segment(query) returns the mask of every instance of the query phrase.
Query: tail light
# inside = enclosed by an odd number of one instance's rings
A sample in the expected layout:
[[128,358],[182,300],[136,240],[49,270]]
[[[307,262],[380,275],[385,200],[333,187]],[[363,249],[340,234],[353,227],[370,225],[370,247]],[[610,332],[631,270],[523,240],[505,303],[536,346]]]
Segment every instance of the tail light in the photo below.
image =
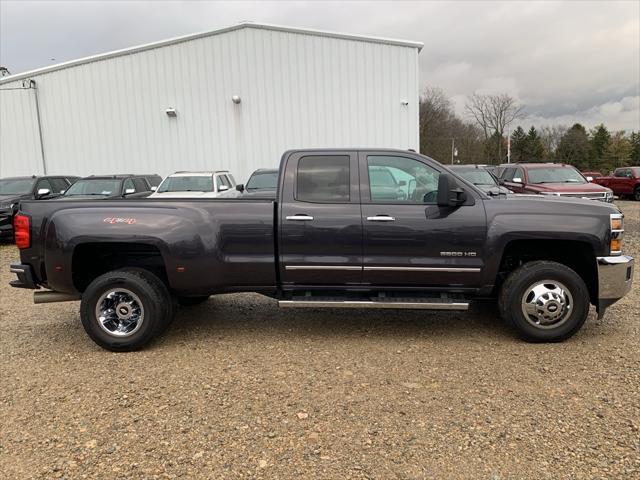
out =
[[15,242],[16,246],[20,249],[24,249],[29,248],[31,243],[30,232],[30,219],[28,216],[20,214],[16,214],[13,219],[14,233]]

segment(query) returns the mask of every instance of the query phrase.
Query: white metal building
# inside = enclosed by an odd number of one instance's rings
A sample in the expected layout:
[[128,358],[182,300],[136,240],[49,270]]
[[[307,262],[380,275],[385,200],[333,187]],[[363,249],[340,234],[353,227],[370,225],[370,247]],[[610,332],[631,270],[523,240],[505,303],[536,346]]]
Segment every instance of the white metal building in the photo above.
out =
[[81,175],[113,173],[157,173],[165,175],[177,170],[228,169],[242,182],[258,167],[276,167],[284,150],[291,148],[322,147],[386,147],[419,149],[418,106],[419,99],[418,56],[422,43],[251,23],[244,24],[93,56],[0,79],[0,176],[39,174]]

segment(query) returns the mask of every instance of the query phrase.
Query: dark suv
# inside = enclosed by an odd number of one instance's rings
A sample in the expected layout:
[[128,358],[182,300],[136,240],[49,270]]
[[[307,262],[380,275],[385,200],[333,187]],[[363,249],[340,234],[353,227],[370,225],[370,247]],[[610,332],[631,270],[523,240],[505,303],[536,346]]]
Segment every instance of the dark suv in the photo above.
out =
[[590,182],[573,166],[565,164],[543,163],[518,163],[506,165],[500,175],[500,183],[514,193],[547,195],[582,198],[607,202],[613,202],[613,194],[612,190]]
[[34,200],[54,198],[64,193],[78,178],[73,176],[28,176],[23,177],[9,177],[0,179],[0,238],[11,238],[13,234],[12,223],[13,212],[17,209],[18,203],[22,200]]
[[62,199],[80,199],[84,198],[101,199],[128,198],[135,198],[146,197],[152,193],[152,188],[145,175],[105,175],[84,177],[76,181],[64,194]]

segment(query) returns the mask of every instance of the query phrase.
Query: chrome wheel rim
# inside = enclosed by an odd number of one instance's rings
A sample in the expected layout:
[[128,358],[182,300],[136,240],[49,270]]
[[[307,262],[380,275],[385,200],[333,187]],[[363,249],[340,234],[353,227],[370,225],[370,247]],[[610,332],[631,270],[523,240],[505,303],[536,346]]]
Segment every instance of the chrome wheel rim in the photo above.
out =
[[144,307],[138,296],[130,290],[122,288],[118,288],[109,290],[102,294],[97,303],[95,313],[97,322],[101,329],[110,335],[121,338],[130,336],[136,333],[140,328],[144,321]]
[[526,289],[521,299],[522,312],[527,322],[537,328],[546,329],[556,328],[566,322],[570,316],[573,309],[573,299],[569,289],[560,282],[553,280],[542,280],[533,284]]

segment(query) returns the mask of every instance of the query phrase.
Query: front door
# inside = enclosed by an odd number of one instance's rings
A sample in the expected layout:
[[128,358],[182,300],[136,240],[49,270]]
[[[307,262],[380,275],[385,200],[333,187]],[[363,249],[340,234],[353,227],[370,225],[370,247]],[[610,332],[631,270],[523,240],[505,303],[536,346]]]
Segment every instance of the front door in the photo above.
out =
[[285,174],[282,184],[282,203],[280,207],[280,274],[283,285],[344,285],[361,283],[362,277],[362,227],[357,160],[356,152],[304,152],[292,154],[283,166]]
[[467,204],[457,207],[437,207],[438,178],[442,169],[438,164],[418,155],[390,153],[362,152],[359,159],[360,173],[362,180],[363,258],[363,283],[380,286],[420,287],[439,286],[478,286],[481,282],[486,234],[486,219],[483,203],[479,195],[469,189]]

